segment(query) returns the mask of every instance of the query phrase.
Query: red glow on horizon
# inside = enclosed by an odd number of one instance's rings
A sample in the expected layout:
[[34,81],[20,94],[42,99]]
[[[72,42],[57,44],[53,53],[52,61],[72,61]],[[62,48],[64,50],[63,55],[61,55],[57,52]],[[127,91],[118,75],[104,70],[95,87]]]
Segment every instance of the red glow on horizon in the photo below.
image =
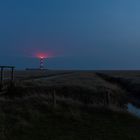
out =
[[45,53],[39,52],[35,54],[35,57],[42,59],[51,58],[49,57],[54,57],[54,56],[51,52]]
[[43,50],[36,48],[30,48],[26,49],[26,53],[25,51],[27,57],[38,58],[39,59],[43,58],[44,59],[56,57],[60,55],[60,54],[57,50],[57,52],[53,50],[47,50],[41,49]]
[[35,55],[37,56],[35,57],[43,59],[48,58],[48,55],[43,53],[39,53]]

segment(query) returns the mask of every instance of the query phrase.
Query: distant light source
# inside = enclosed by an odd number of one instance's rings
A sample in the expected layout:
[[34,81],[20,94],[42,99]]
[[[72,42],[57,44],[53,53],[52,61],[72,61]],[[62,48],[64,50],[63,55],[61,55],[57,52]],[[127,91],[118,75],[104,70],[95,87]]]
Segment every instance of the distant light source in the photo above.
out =
[[43,59],[45,58],[41,56],[40,58]]
[[37,51],[39,52],[34,53],[33,56],[39,59],[40,63],[39,68],[40,70],[44,69],[44,63],[46,59],[54,57],[56,55],[52,52],[41,52]]
[[42,59],[45,58],[43,59],[48,58],[48,55],[44,53],[38,53],[36,56],[41,59],[42,57]]
[[43,53],[38,53],[37,56],[38,60],[39,58],[40,64],[40,68],[39,66],[40,70],[44,69],[44,62],[46,58],[47,60],[47,54]]

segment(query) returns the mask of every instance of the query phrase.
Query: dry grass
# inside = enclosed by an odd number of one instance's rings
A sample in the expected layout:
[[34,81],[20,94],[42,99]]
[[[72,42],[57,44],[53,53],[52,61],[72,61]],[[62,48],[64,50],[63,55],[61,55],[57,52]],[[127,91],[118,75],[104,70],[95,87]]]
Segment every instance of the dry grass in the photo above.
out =
[[[51,75],[57,75],[57,76],[44,79],[44,77],[49,73],[44,72],[39,73],[33,72],[32,74],[28,72],[26,73],[22,72],[17,74],[18,79],[25,79],[23,80],[19,80],[16,84],[16,88],[11,89],[4,95],[0,97],[0,140],[39,140],[96,140],[140,140],[140,135],[139,131],[140,127],[140,120],[126,113],[122,112],[117,112],[116,108],[124,107],[123,106],[125,102],[124,98],[126,94],[120,87],[104,80],[98,76],[93,72],[87,72],[77,71],[72,73],[68,71],[68,74],[62,75],[62,70],[61,73],[51,73]],[[110,95],[110,102],[106,107],[106,95],[108,92]],[[55,96],[56,104],[54,107],[53,94],[55,90]],[[115,112],[107,108],[110,107],[116,110]]]
[[52,94],[55,89],[56,98],[61,99],[65,99],[65,102],[68,102],[69,98],[73,102],[81,103],[85,105],[98,106],[104,106],[108,105],[115,106],[121,108],[124,106],[125,98],[126,93],[119,87],[116,85],[107,82],[98,76],[93,72],[73,72],[75,73],[71,73],[63,75],[59,75],[55,77],[35,79],[30,80],[25,80],[17,83],[17,85],[16,89],[13,89],[13,94],[9,93],[9,94],[12,98],[16,97],[20,97],[31,96],[35,94],[41,95],[40,94],[45,95]]

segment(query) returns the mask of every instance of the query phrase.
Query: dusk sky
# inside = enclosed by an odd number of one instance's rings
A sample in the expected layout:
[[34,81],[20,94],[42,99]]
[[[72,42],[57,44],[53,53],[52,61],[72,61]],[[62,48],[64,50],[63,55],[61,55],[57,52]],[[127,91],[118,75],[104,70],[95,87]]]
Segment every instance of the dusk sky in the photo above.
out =
[[1,0],[0,3],[0,65],[13,65],[18,68],[33,67],[38,67],[39,63],[35,56],[36,52],[45,52],[52,55],[52,57],[48,59],[47,66],[51,69],[122,69],[140,69],[140,0]]

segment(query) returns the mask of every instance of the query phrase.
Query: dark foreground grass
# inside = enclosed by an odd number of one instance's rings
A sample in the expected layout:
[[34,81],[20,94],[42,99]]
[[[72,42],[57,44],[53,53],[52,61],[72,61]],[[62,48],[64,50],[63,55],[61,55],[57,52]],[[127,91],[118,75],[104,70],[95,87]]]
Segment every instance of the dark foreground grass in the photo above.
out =
[[140,120],[136,118],[125,113],[114,112],[106,109],[99,109],[83,107],[70,106],[65,104],[57,106],[55,109],[48,105],[46,101],[38,97],[39,98],[35,98],[23,100],[21,99],[1,100],[0,105],[0,140],[119,140],[140,140]]

